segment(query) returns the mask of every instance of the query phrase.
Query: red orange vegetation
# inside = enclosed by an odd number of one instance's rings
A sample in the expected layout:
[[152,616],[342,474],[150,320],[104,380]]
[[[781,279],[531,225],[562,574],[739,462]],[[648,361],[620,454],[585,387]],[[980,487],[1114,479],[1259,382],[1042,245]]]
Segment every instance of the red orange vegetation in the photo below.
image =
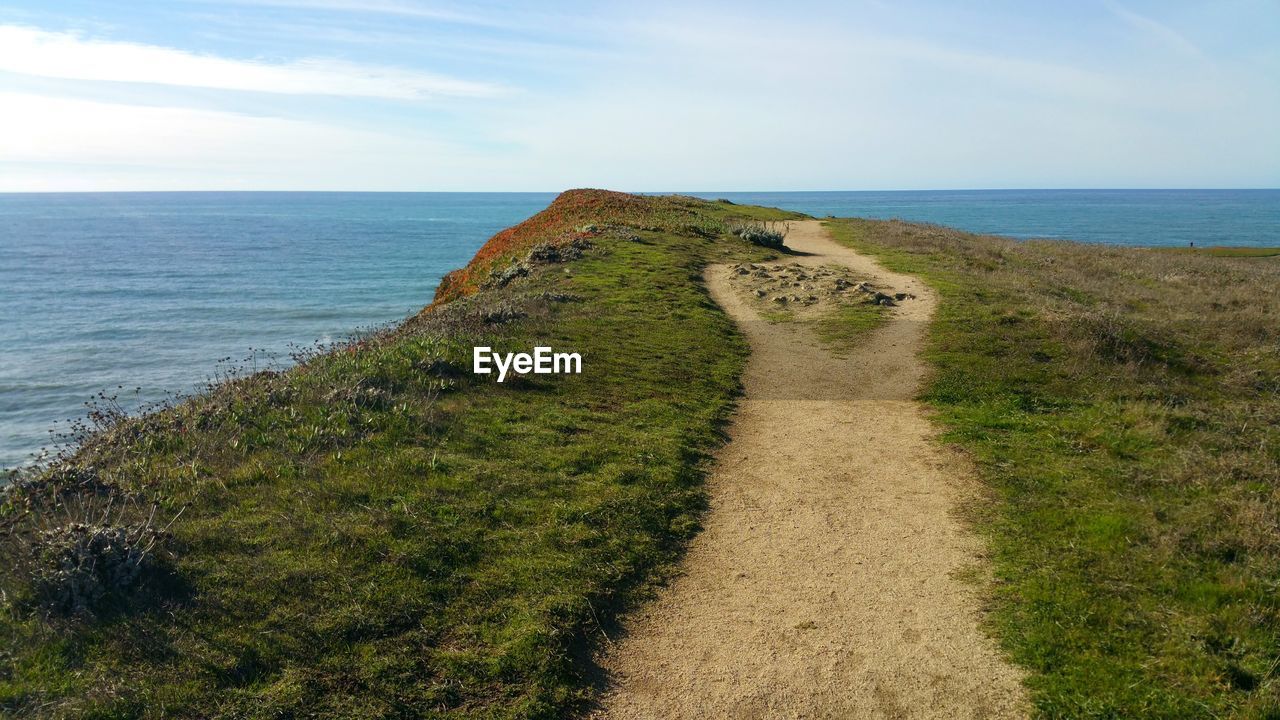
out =
[[706,201],[680,196],[643,196],[605,190],[576,189],[563,192],[547,208],[519,224],[498,233],[488,240],[465,267],[448,273],[437,288],[433,305],[474,293],[494,269],[526,252],[536,244],[565,245],[577,239],[590,239],[607,228],[620,226],[643,230],[660,230],[669,231],[687,229],[703,232],[719,232],[721,228],[704,228],[707,218],[696,210],[708,206]]

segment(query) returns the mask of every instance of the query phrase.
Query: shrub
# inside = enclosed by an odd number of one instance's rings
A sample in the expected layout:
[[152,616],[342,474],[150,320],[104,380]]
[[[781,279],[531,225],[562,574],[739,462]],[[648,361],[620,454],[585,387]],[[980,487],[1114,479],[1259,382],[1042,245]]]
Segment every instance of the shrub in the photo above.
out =
[[[591,242],[585,238],[575,237],[568,242],[561,243],[541,242],[534,245],[526,257],[526,263],[537,264],[563,263],[581,258],[584,251],[592,247]],[[589,226],[594,232],[596,226]]]
[[489,307],[483,308],[479,311],[482,322],[488,325],[499,325],[521,319],[527,316],[526,312],[515,304],[509,301],[501,301]]
[[518,262],[504,269],[500,270],[496,269],[491,272],[490,279],[490,285],[496,287],[504,287],[515,279],[527,276],[529,273],[529,268],[526,264]]
[[52,470],[40,479],[24,481],[5,492],[2,505],[4,523],[0,531],[0,554],[5,562],[0,572],[0,596],[20,609],[33,610],[44,615],[93,615],[111,602],[129,599],[159,569],[158,548],[168,534],[168,526],[158,528],[156,521],[159,505],[122,491],[101,480],[91,468],[62,467]]
[[158,530],[147,525],[140,526],[79,523],[75,522],[40,532],[31,546],[33,556],[32,591],[35,601],[51,613],[88,614],[100,606],[108,595],[125,596],[133,590],[144,573],[152,569],[150,552],[159,536]]
[[788,227],[783,223],[781,231],[773,223],[755,222],[743,222],[730,225],[730,233],[754,244],[773,249],[784,249],[783,243]]

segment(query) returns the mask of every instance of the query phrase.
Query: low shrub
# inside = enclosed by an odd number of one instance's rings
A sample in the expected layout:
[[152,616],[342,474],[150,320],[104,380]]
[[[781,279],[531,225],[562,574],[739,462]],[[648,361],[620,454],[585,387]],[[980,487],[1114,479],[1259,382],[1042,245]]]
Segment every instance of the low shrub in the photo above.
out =
[[517,262],[503,269],[496,269],[491,272],[489,285],[492,287],[504,287],[517,278],[526,277],[529,273],[529,268],[524,262]]
[[[542,264],[561,263],[578,259],[582,257],[584,251],[592,247],[591,242],[585,238],[574,237],[567,242],[560,243],[542,242],[533,246],[526,258],[526,262],[532,264],[540,263]],[[589,226],[592,232],[596,231],[595,226]]]
[[159,504],[116,488],[98,478],[92,468],[56,468],[40,478],[9,489],[3,497],[4,526],[0,531],[0,554],[5,561],[0,573],[1,595],[14,609],[49,616],[91,616],[113,603],[127,600],[162,568],[161,549],[170,528],[156,525]]
[[731,224],[729,228],[732,234],[754,244],[773,249],[783,249],[785,236],[788,228],[785,223],[781,225],[781,230],[775,223],[757,222],[741,222]]

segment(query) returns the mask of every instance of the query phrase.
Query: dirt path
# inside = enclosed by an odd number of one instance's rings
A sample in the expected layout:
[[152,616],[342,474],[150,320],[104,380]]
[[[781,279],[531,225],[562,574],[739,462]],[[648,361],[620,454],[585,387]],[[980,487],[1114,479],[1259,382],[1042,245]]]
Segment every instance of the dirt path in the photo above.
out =
[[793,224],[786,244],[810,255],[779,261],[844,266],[876,284],[914,294],[853,353],[837,358],[798,323],[765,323],[727,267],[711,268],[707,277],[713,295],[746,332],[753,351],[745,377],[746,395],[711,480],[711,506],[703,532],[692,542],[680,576],[632,620],[602,661],[613,682],[600,703],[599,718],[981,718],[1021,716],[1025,707],[1018,672],[1003,661],[978,626],[978,604],[971,589],[955,575],[977,562],[983,548],[952,515],[972,490],[962,461],[931,441],[932,428],[913,396],[925,369],[917,356],[936,300],[928,288],[912,277],[889,273],[868,258],[834,243],[817,221]]

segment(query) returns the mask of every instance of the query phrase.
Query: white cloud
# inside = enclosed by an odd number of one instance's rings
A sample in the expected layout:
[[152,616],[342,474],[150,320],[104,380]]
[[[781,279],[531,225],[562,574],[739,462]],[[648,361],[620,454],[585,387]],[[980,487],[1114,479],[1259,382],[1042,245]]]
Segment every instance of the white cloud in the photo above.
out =
[[0,162],[0,191],[158,189],[401,189],[474,186],[482,182],[483,162],[463,148],[425,136],[404,137],[305,121],[188,108],[136,106],[0,91]]
[[[71,189],[189,189],[544,190],[592,184],[630,189],[875,188],[1060,186],[1274,186],[1280,157],[1276,63],[1187,56],[1173,37],[1130,17],[1147,41],[1098,58],[1073,44],[1043,52],[1018,44],[960,42],[925,32],[884,29],[855,17],[720,15],[682,6],[593,19],[613,29],[605,41],[567,44],[554,67],[533,40],[518,48],[504,35],[427,31],[414,49],[420,63],[426,51],[473,66],[497,53],[511,53],[509,77],[528,91],[422,113],[422,104],[394,108],[313,97],[233,97],[224,93],[177,92],[163,86],[91,86],[10,75],[0,77],[0,190]],[[299,62],[280,64],[211,58],[159,47],[156,59],[124,61],[123,45],[26,30],[71,44],[58,72],[140,76],[151,71],[188,85],[204,71],[220,82],[279,87],[367,88],[365,68],[334,76]],[[0,35],[0,65],[34,62]],[[410,25],[398,21],[394,26],[353,24],[351,32],[414,33]],[[417,93],[381,76],[376,91],[394,98]],[[342,7],[349,0],[246,0]],[[176,68],[174,60],[212,61],[214,69]],[[1120,21],[1097,9],[1110,24],[1108,40]],[[50,97],[72,91],[79,99]],[[296,18],[305,27],[320,20]]]
[[[600,68],[594,81],[559,97],[553,106],[532,100],[518,112],[521,124],[494,124],[490,131],[529,152],[520,162],[549,180],[544,186],[599,184],[635,189],[877,188],[1258,185],[1273,183],[1280,144],[1269,127],[1276,117],[1275,92],[1251,92],[1245,78],[1223,76],[1207,66],[1201,74],[1166,77],[1139,67],[1105,72],[1088,62],[1073,63],[1036,54],[1010,55],[980,52],[939,42],[801,21],[792,23],[706,22],[687,13],[682,23],[653,16],[633,27],[644,63]],[[742,52],[741,48],[767,48],[768,52]],[[1246,175],[1240,167],[1261,168]]]
[[502,93],[496,85],[395,68],[370,66],[329,59],[305,59],[284,63],[230,59],[153,45],[88,39],[72,33],[59,33],[12,25],[0,25],[0,71],[49,78],[140,83],[299,95],[322,95],[400,99],[417,99],[436,96],[485,97]]
[[409,2],[398,2],[394,0],[219,0],[219,4],[229,4],[301,10],[312,10],[369,14],[378,14],[483,26],[494,26],[501,25],[491,18]]

